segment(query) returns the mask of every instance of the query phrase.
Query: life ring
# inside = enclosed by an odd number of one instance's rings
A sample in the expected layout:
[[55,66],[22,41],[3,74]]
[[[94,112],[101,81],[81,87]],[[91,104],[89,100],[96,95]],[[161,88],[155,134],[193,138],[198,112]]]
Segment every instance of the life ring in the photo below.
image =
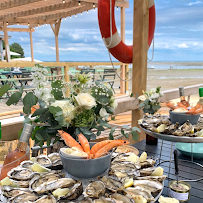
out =
[[[98,0],[98,18],[100,30],[103,39],[105,43],[105,44],[110,45],[108,48],[110,52],[115,58],[124,63],[132,63],[133,47],[127,45],[123,43],[117,31],[114,15],[115,0],[111,0],[112,2],[112,38],[111,40],[110,21],[110,1],[108,0]],[[155,25],[155,9],[154,0],[149,0],[149,25],[148,42],[149,47],[154,37]]]

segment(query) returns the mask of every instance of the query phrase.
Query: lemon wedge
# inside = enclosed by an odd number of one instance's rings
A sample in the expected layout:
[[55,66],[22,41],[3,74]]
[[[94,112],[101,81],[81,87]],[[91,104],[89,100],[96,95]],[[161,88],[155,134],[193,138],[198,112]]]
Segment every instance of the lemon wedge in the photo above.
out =
[[152,176],[162,176],[163,174],[163,168],[162,167],[158,167],[158,169],[157,167],[151,175]]
[[56,197],[58,197],[66,195],[70,190],[69,188],[61,188],[63,189],[59,188],[55,190],[51,193]]
[[19,187],[19,185],[10,180],[8,177],[6,177],[0,181],[1,185],[1,187],[5,185],[6,186]]
[[32,157],[31,156],[30,161],[35,162],[36,162],[36,157]]
[[147,203],[147,200],[141,195],[136,195],[132,196],[132,197],[135,203]]
[[31,171],[42,173],[49,172],[52,170],[50,169],[49,169],[40,165],[36,163],[34,163],[31,168],[33,170]]
[[131,187],[133,184],[134,183],[133,178],[131,178],[127,179],[129,178],[125,179],[124,187],[127,188],[127,187]]
[[148,153],[144,152],[140,155],[139,160],[141,162],[142,162],[146,160],[147,158],[147,154]]
[[159,133],[163,132],[166,128],[168,126],[164,124],[162,124],[156,128],[156,132]]
[[139,159],[138,156],[137,156],[133,153],[132,153],[127,157],[126,161],[135,162],[135,164],[138,160]]
[[203,137],[203,129],[200,131],[196,132],[197,137]]

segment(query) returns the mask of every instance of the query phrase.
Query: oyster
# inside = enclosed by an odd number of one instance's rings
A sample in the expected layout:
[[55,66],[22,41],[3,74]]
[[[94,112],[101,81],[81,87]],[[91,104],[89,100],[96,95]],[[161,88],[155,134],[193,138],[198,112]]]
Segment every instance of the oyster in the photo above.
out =
[[53,170],[59,170],[63,169],[63,166],[59,153],[52,153],[48,155],[48,158],[51,160],[52,164],[52,165],[48,167],[51,168]]
[[135,195],[135,197],[139,195],[143,196],[149,203],[149,201],[153,201],[155,200],[150,191],[145,190],[141,187],[137,187],[133,188],[134,187],[130,187],[126,188],[125,192],[133,198]]
[[139,164],[141,168],[145,168],[154,166],[154,165],[156,161],[152,159],[146,159],[145,161],[137,163]]
[[38,179],[34,179],[30,181],[30,187],[29,187],[31,191],[34,191],[38,193],[39,194],[45,193],[49,191],[52,191],[58,188],[65,188],[73,186],[76,182],[74,179],[70,178],[60,178],[62,179],[58,179],[48,182],[44,182],[40,184],[39,183]]
[[51,161],[52,163],[56,161],[57,160],[61,160],[59,153],[52,153],[48,155],[48,157]]
[[119,203],[135,203],[133,199],[130,197],[126,195],[122,195],[118,193],[113,193],[111,196],[111,197],[114,201],[114,199],[117,201],[119,201]]
[[31,166],[35,163],[29,160],[28,160],[26,161],[21,162],[20,166],[23,168],[26,168],[31,169]]
[[[53,191],[52,193],[58,200],[61,199],[65,199],[72,200],[77,198],[81,195],[83,191],[82,183],[83,182],[79,181],[71,187],[69,188],[65,188],[68,190],[65,190],[66,192],[62,194],[58,195],[57,195],[56,191]],[[65,189],[64,187],[63,189]]]
[[86,198],[83,200],[79,202],[81,203],[93,203],[92,199],[90,198]]
[[50,167],[52,164],[51,160],[46,156],[46,155],[43,154],[39,155],[37,158],[36,156],[36,161],[41,165],[45,167]]
[[15,196],[10,199],[10,203],[28,203],[33,202],[39,198],[36,194],[33,193],[23,192]]
[[134,187],[139,186],[145,189],[146,190],[147,190],[154,193],[155,192],[160,192],[163,188],[163,187],[162,183],[158,182],[159,181],[145,180],[134,180]]
[[127,162],[115,163],[116,164],[112,163],[111,168],[111,169],[115,171],[115,170],[119,171],[123,171],[136,170],[141,168],[142,167],[138,164],[131,162],[129,162],[125,161]]
[[98,198],[100,199],[96,199],[92,202],[95,203],[116,203],[113,199],[109,198],[106,198],[102,196],[103,197]]
[[39,199],[32,203],[57,203],[57,202],[53,195],[45,195],[43,196]]
[[7,197],[10,198],[15,196],[21,193],[30,193],[29,189],[21,188],[16,188],[9,186],[4,185],[2,188],[2,194]]
[[140,176],[150,176],[154,171],[157,167],[150,167],[146,168],[140,169]]
[[153,180],[161,182],[165,179],[166,179],[167,176],[165,175],[161,175],[163,176],[149,176],[141,177],[137,177],[138,180]]
[[35,176],[35,175],[39,173],[34,172],[30,169],[26,168],[17,167],[12,169],[7,173],[7,174],[9,178],[19,180],[29,180]]
[[104,183],[106,188],[111,191],[113,192],[117,192],[117,191],[122,189],[123,188],[123,184],[116,178],[111,176],[104,176],[99,179]]
[[129,153],[130,152],[135,154],[136,155],[140,154],[139,153],[139,150],[136,148],[132,146],[128,145],[124,145],[122,146],[118,146],[116,150],[114,151],[117,153]]
[[186,121],[183,125],[178,128],[179,129],[172,133],[174,135],[180,136],[184,136],[184,135],[192,133],[193,129],[193,127],[191,123],[188,122],[190,121]]
[[83,193],[84,196],[86,197],[90,197],[99,198],[97,197],[101,196],[105,194],[105,184],[101,181],[95,181],[93,182],[92,182],[88,185]]

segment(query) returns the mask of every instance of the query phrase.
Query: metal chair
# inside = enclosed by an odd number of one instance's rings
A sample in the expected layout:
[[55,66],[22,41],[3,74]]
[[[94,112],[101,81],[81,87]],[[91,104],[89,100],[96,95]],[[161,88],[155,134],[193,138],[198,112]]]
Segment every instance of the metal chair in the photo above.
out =
[[95,78],[95,69],[89,68],[87,69],[81,69],[81,74],[86,73],[84,74],[92,73],[93,74],[92,78],[92,82],[94,82]]
[[27,78],[23,80],[19,80],[19,81],[21,85],[20,87],[17,86],[16,89],[20,89],[18,88],[22,87],[25,89],[28,89],[24,91],[27,93],[29,91],[33,91],[34,92],[33,88],[35,87],[32,86],[28,84],[30,83],[27,83],[32,81],[32,78],[30,78],[31,72],[32,71],[23,71],[22,74],[21,78]]
[[115,80],[116,75],[116,71],[113,69],[104,69],[104,72],[103,77],[101,81],[104,82],[108,83],[112,89],[115,94],[115,91],[113,87]]

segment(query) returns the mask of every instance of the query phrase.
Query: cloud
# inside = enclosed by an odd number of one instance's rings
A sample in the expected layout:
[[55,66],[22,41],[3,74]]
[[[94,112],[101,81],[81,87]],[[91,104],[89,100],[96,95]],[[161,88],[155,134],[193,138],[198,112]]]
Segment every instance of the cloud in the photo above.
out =
[[191,2],[187,5],[190,6],[196,5],[203,4],[203,2],[199,1],[194,1],[196,2]]
[[187,47],[189,46],[184,43],[180,44],[177,46],[180,48],[189,48]]

